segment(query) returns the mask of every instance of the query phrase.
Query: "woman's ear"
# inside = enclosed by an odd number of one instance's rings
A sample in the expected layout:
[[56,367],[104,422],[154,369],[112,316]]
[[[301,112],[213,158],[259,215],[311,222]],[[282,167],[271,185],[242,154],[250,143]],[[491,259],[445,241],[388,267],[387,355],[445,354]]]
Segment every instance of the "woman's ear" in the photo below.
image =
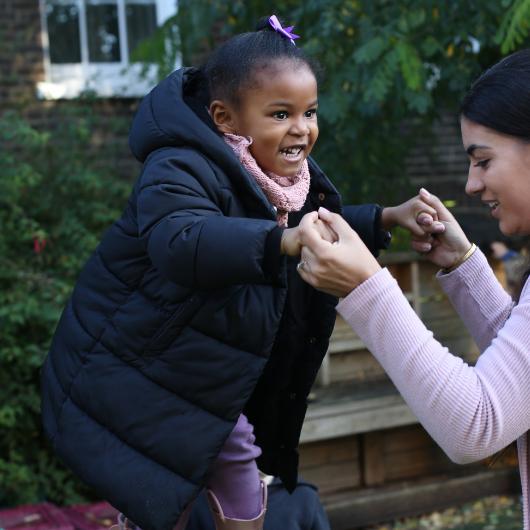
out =
[[235,113],[231,107],[221,100],[215,100],[211,102],[209,110],[211,117],[219,131],[223,133],[235,134],[237,130],[236,125]]

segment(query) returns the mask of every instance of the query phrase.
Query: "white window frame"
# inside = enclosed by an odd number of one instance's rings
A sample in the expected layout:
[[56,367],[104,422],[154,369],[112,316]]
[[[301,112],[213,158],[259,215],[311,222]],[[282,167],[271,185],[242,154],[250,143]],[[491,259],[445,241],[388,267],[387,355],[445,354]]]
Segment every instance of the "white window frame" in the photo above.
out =
[[[125,10],[127,0],[115,0],[117,4],[120,41],[120,62],[99,63],[89,62],[85,4],[84,0],[70,0],[78,5],[80,30],[81,63],[51,64],[49,49],[49,43],[45,4],[45,0],[39,0],[42,25],[42,40],[44,60],[45,81],[37,83],[37,96],[42,99],[50,100],[75,98],[88,91],[100,97],[140,97],[146,94],[157,81],[157,65],[150,65],[145,72],[145,64],[129,63],[129,56],[125,23],[126,19]],[[177,0],[156,0],[157,24],[161,25],[170,17],[177,13]],[[176,60],[175,68],[180,67],[181,61],[180,56]]]

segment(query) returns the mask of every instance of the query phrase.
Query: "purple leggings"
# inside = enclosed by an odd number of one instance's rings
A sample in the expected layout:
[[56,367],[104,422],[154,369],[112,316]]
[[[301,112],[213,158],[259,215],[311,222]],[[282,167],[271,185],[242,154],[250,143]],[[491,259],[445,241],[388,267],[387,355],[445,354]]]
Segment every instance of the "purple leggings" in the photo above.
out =
[[[241,413],[235,427],[227,439],[214,465],[206,487],[212,491],[217,498],[225,516],[234,519],[252,519],[259,515],[263,508],[261,483],[257,466],[255,459],[261,454],[261,449],[254,444],[255,439],[252,426],[245,416]],[[120,513],[118,520],[119,530],[142,530]],[[180,521],[176,528],[181,528],[184,522]]]
[[251,519],[259,515],[262,509],[262,494],[259,474],[256,462],[256,458],[261,455],[261,449],[254,444],[255,439],[252,426],[245,416],[241,414],[234,429],[227,439],[214,465],[213,470],[208,482],[207,486],[217,497],[225,515],[230,518],[243,519]]

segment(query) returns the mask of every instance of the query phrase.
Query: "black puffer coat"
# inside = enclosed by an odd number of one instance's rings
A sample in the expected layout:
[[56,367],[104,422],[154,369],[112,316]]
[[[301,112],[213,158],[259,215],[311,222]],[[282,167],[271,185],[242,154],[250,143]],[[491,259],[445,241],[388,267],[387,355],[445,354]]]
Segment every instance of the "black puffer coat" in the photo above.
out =
[[[171,530],[185,505],[201,490],[211,465],[243,409],[256,429],[257,444],[264,450],[259,465],[268,473],[280,476],[288,489],[296,485],[297,446],[308,393],[325,352],[334,319],[335,300],[306,286],[295,273],[295,261],[279,256],[280,235],[273,208],[216,131],[183,100],[182,90],[192,71],[184,69],[171,74],[142,101],[131,131],[131,150],[145,164],[121,218],[110,228],[85,266],[60,321],[42,373],[44,426],[58,454],[77,474],[137,524],[148,530]],[[322,204],[335,211],[341,210],[337,191],[314,163],[310,162],[311,188],[304,210],[289,218],[294,226],[304,214]],[[350,211],[352,222],[373,250],[377,247],[379,207],[367,204]]]

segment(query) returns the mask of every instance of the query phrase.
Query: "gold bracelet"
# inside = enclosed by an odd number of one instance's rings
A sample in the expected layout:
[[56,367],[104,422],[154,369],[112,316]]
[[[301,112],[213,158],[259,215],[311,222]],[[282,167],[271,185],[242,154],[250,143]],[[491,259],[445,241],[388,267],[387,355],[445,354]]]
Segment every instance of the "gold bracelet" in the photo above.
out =
[[442,271],[444,274],[449,273],[453,271],[461,265],[473,255],[477,248],[476,244],[472,242],[471,246],[467,252],[451,266],[447,268],[443,268]]

